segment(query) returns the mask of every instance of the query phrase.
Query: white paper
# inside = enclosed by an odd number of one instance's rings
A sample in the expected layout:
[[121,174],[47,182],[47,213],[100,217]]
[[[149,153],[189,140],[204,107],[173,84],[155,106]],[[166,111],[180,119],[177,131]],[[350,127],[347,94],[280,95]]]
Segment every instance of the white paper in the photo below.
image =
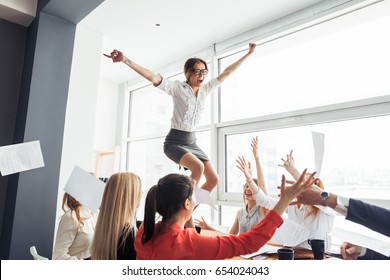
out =
[[389,257],[390,255],[390,238],[381,235],[383,240],[381,240],[357,233],[356,232],[348,231],[338,228],[333,229],[333,235],[344,242],[348,242],[357,245],[368,248],[379,253]]
[[16,173],[33,169],[39,168],[44,166],[43,158],[39,141],[33,141],[24,143],[5,146],[0,147],[0,171],[3,177],[5,176]]
[[213,208],[218,211],[218,209],[216,208],[214,203],[209,192],[198,187],[194,187],[194,192],[197,202],[197,204],[207,204],[211,206]]
[[99,209],[103,195],[105,183],[100,180],[93,175],[76,166],[75,166],[69,179],[65,186],[64,191],[68,193],[72,196],[78,201],[86,208],[91,210],[95,212]]
[[283,223],[279,228],[277,228],[275,233],[271,239],[270,242],[277,244],[282,244],[280,245],[292,247],[297,245],[301,243],[306,240],[308,240],[310,235],[310,231],[304,227],[293,221],[287,218],[283,217],[284,222]]
[[[263,246],[257,251],[253,253],[245,255],[242,255],[240,256],[246,259],[249,259],[255,256],[257,256],[263,254],[270,254],[277,253],[277,250],[281,248],[280,246],[275,246],[267,244],[266,244]],[[262,256],[258,256],[260,257],[255,259],[264,259],[268,257],[269,256],[266,255]]]
[[325,134],[323,133],[316,132],[312,131],[312,137],[314,149],[315,165],[315,170],[317,173],[316,177],[319,177],[321,171],[324,154],[324,140]]

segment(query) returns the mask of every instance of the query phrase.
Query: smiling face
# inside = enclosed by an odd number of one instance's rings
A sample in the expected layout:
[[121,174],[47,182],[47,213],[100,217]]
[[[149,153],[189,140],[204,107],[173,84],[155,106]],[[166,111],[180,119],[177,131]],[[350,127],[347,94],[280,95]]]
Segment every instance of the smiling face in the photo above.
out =
[[254,198],[252,192],[247,185],[246,183],[243,188],[243,193],[245,201],[246,200],[254,200]]

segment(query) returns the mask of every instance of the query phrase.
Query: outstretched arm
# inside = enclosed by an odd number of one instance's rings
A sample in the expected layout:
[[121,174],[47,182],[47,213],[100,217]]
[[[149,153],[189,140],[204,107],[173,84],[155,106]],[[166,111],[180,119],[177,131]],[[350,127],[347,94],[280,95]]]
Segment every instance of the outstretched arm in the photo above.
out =
[[282,158],[283,164],[279,165],[280,167],[284,167],[292,176],[295,180],[298,180],[300,173],[295,166],[295,164],[294,159],[292,154],[293,152],[293,150],[292,149],[288,155],[287,153],[286,160]]
[[150,70],[143,67],[137,64],[128,58],[121,52],[117,50],[114,49],[110,54],[111,55],[104,54],[105,57],[111,58],[114,63],[121,62],[125,63],[128,66],[140,75],[151,82],[156,86],[160,84],[162,80],[162,78],[158,75],[157,75]]
[[252,144],[251,142],[252,150],[255,159],[256,169],[257,175],[258,185],[264,193],[268,195],[268,190],[265,183],[264,176],[263,172],[259,155],[258,141],[258,137],[256,135],[256,137],[252,139]]
[[242,171],[246,179],[246,182],[248,187],[251,191],[256,201],[256,203],[263,207],[267,209],[271,209],[276,204],[276,200],[271,197],[263,192],[261,188],[260,189],[252,179],[249,170],[249,165],[246,161],[244,157],[238,157],[237,161],[236,159],[237,164],[237,168]]
[[250,43],[248,52],[242,57],[238,60],[226,68],[217,78],[220,82],[222,82],[236,70],[241,66],[242,62],[248,58],[254,51],[256,47],[256,44],[254,43]]
[[281,216],[290,203],[301,193],[303,192],[318,181],[318,179],[314,179],[315,172],[308,176],[305,181],[306,173],[307,169],[305,169],[296,182],[293,183],[293,185],[289,186],[286,185],[286,180],[284,175],[282,175],[282,180],[280,188],[280,198],[273,210]]

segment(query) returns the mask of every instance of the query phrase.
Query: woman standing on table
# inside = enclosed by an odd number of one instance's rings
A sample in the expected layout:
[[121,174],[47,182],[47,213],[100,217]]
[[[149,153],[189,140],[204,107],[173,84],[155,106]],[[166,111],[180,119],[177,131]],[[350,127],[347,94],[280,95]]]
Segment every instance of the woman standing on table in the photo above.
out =
[[248,52],[238,60],[229,66],[216,78],[204,83],[205,78],[208,73],[207,64],[204,60],[197,58],[191,58],[187,60],[184,66],[184,73],[187,80],[183,82],[177,81],[171,81],[135,63],[128,58],[121,52],[114,49],[109,55],[103,54],[107,57],[110,58],[115,62],[122,62],[160,89],[171,95],[174,103],[173,116],[171,120],[171,129],[165,139],[164,146],[164,152],[169,159],[182,166],[191,170],[191,176],[198,184],[203,174],[206,180],[201,188],[210,192],[217,185],[219,180],[218,175],[212,164],[207,156],[197,145],[195,131],[204,107],[205,99],[210,92],[219,87],[224,80],[239,67],[246,58],[255,50],[256,44],[250,42]]

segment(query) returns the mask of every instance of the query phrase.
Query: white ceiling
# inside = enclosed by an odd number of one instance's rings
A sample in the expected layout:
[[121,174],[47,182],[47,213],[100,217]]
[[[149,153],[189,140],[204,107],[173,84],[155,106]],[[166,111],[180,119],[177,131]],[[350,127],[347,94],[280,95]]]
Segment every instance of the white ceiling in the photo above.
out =
[[[240,1],[232,0],[111,0],[106,0],[79,24],[104,34],[103,51],[109,52],[114,48],[124,51],[128,57],[137,63],[152,70],[155,70],[179,59],[183,59],[183,64],[187,57],[216,43],[222,41],[311,5],[321,1],[317,0],[246,0]],[[126,67],[119,67],[106,58],[102,56],[101,73],[102,78],[114,82],[122,82],[137,76],[134,72]]]
[[[184,61],[187,57],[212,45],[279,18],[321,1],[317,0],[216,0],[106,0],[83,20],[79,24],[104,35],[103,44],[103,52],[109,52],[114,48],[124,51],[128,57],[141,65],[150,69],[155,70],[180,59]],[[110,81],[119,83],[135,77],[135,73],[126,67],[119,67],[106,58],[102,56],[101,71],[101,78]],[[5,7],[1,3],[14,1],[21,2],[28,0],[0,0],[0,18]]]

